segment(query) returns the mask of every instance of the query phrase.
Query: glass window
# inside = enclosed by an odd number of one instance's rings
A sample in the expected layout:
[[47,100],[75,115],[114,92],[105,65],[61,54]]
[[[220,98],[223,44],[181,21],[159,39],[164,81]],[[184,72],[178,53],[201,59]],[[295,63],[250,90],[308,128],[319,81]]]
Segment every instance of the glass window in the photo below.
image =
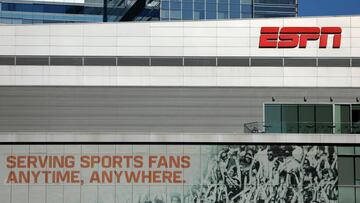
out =
[[169,10],[170,7],[170,3],[167,1],[161,1],[161,8],[164,9]]
[[230,18],[240,18],[240,4],[231,4],[230,7]]
[[218,62],[217,60],[218,64],[216,65],[221,66],[249,66],[249,58],[239,58],[223,57],[218,57]]
[[41,56],[17,56],[16,59],[16,64],[19,65],[49,65],[49,57]]
[[0,65],[15,65],[15,57],[13,56],[1,56],[0,59]]
[[332,105],[316,105],[316,128],[316,132],[319,133],[332,133],[333,131],[333,120]]
[[316,60],[315,58],[311,59],[301,58],[285,58],[284,61],[284,66],[302,67],[316,67]]
[[356,185],[360,185],[360,157],[356,157],[355,160],[355,178],[356,176],[355,183]]
[[184,1],[182,5],[182,19],[186,20],[190,20],[193,19],[193,2],[190,2]]
[[201,11],[205,10],[205,6],[204,2],[195,2],[194,5],[194,10],[201,10]]
[[206,19],[216,19],[216,5],[214,4],[207,4],[206,15]]
[[349,186],[354,185],[354,158],[352,157],[338,157],[338,163],[339,181],[339,185],[345,186]]
[[171,1],[170,4],[170,9],[173,10],[181,10],[181,2],[175,2]]
[[285,133],[298,133],[298,106],[296,105],[289,105],[285,104],[287,105],[282,105],[282,132]]
[[360,105],[358,104],[354,105],[352,105],[352,132],[355,133],[360,133]]
[[205,11],[194,11],[194,19],[205,19]]
[[339,203],[351,203],[355,202],[355,188],[351,187],[339,187]]
[[87,66],[116,66],[116,58],[114,57],[85,57],[84,60],[84,65]]
[[357,187],[356,190],[356,203],[360,203],[360,187]]
[[299,132],[302,133],[315,133],[315,105],[299,105]]
[[70,57],[56,56],[52,56],[50,59],[50,65],[70,65],[81,66],[83,62],[83,61],[82,57]]
[[216,66],[216,59],[214,58],[184,58],[184,66]]
[[[333,105],[321,104],[300,104],[302,105],[294,104],[277,104],[275,108],[280,108],[276,114],[274,114],[274,106],[273,111],[270,111],[269,107],[273,106],[272,104],[266,104],[265,107],[265,125],[269,125],[268,128],[273,128],[273,124],[272,120],[276,119],[275,120],[280,123],[275,127],[280,127],[280,131],[276,128],[278,133],[282,132],[285,133],[333,133],[333,116],[332,111]],[[277,116],[274,118],[270,117],[273,115],[266,115],[269,113]],[[272,130],[267,132],[273,132]]]
[[242,4],[241,5],[241,12],[244,13],[250,13],[251,15],[252,11],[252,5]]
[[353,58],[352,61],[352,66],[355,67],[360,67],[360,58]]
[[164,19],[168,20],[169,18],[169,10],[162,10],[161,13],[161,18]]
[[146,57],[141,58],[139,57],[118,57],[117,60],[117,65],[120,66],[149,66],[150,64],[150,59]]
[[255,6],[255,9],[253,10],[257,11],[272,12],[295,12],[296,10],[296,8],[294,7],[282,7],[266,6]]
[[179,10],[171,10],[170,13],[170,18],[174,20],[182,19],[181,18],[181,11]]
[[295,4],[295,0],[254,0],[254,3],[260,3],[275,4]]
[[229,5],[224,3],[219,3],[218,6],[218,11],[227,12],[229,9]]
[[338,155],[354,155],[354,147],[338,147]]
[[183,66],[183,59],[181,58],[175,58],[167,57],[165,58],[151,58],[151,66]]
[[218,11],[217,15],[217,19],[228,19],[228,15],[229,16],[227,11],[221,12],[222,11]]
[[281,58],[251,58],[251,66],[283,66],[283,59]]
[[318,61],[318,66],[321,67],[350,67],[350,58],[319,58]]
[[268,133],[281,133],[281,106],[280,104],[276,104],[272,105],[272,104],[270,105],[265,105],[265,131]]
[[351,132],[350,123],[350,105],[335,105],[335,133],[349,133]]

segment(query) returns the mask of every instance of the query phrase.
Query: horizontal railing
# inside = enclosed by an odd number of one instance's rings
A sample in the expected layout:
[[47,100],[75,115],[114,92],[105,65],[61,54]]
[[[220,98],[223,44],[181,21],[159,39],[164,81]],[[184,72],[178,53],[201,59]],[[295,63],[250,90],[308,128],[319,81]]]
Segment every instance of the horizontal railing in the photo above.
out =
[[360,134],[360,123],[358,122],[300,122],[253,122],[244,124],[244,132],[247,133],[315,133],[319,133],[324,134],[322,133],[339,134]]

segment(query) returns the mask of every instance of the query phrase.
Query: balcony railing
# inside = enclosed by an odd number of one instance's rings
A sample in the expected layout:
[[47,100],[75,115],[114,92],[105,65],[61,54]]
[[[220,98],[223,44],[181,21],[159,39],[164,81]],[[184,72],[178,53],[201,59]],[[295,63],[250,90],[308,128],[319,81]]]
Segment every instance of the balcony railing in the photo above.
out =
[[244,129],[245,133],[308,133],[331,134],[360,134],[360,122],[353,123],[347,122],[334,122],[336,123],[328,122],[253,122],[244,124]]

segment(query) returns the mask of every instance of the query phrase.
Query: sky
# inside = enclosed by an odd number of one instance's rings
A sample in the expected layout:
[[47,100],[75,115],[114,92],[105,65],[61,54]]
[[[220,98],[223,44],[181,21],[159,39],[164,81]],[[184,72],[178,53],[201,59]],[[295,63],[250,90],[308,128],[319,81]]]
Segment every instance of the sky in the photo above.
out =
[[352,15],[356,14],[360,15],[360,0],[298,0],[299,6],[299,16],[323,16],[344,15]]

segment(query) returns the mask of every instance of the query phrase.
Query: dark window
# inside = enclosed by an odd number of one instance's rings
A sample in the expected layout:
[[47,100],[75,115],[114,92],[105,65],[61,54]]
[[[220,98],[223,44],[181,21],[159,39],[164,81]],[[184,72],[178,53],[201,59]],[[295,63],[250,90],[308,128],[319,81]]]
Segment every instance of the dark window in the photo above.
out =
[[333,133],[333,128],[334,128],[333,124],[333,120],[332,118],[333,116],[332,105],[328,105],[324,104],[325,105],[316,105],[316,113],[315,111],[316,119],[316,132],[319,133]]
[[281,58],[252,58],[251,61],[251,66],[283,66],[283,59]]
[[87,66],[116,66],[116,58],[114,57],[85,57],[84,60],[84,65]]
[[169,1],[161,1],[161,6],[162,10],[167,9],[165,10],[169,10],[169,5],[170,5]]
[[315,105],[307,105],[303,104],[305,105],[299,105],[299,133],[315,133]]
[[50,57],[50,65],[66,65],[81,66],[82,64],[82,57]]
[[353,105],[352,106],[352,114],[351,112],[352,120],[352,132],[355,133],[360,133],[360,104],[355,104]]
[[240,4],[230,4],[230,18],[240,18]]
[[150,61],[149,58],[145,57],[118,57],[118,66],[148,66],[150,65]]
[[282,132],[285,133],[298,133],[298,105],[289,104],[285,104],[284,106],[283,104],[281,110],[283,111],[281,112],[282,116]]
[[15,65],[15,57],[11,56],[1,56],[0,59],[0,65]]
[[360,67],[360,58],[353,58],[352,61],[352,66],[355,67]]
[[288,66],[305,67],[314,67],[318,64],[316,64],[316,59],[312,58],[314,59],[297,58],[285,58],[284,62],[284,66]]
[[[356,157],[355,160],[355,167],[356,171],[355,169],[356,172],[355,176],[356,176],[355,180],[355,184],[358,185],[360,185],[360,157]],[[358,198],[360,198],[359,196]]]
[[313,105],[307,104],[265,104],[265,126],[266,132],[275,133],[332,133],[334,128],[333,123],[332,105],[320,104]]
[[339,185],[354,185],[354,158],[350,157],[339,157],[338,160],[339,179]]
[[279,104],[275,104],[273,105],[265,105],[265,131],[268,133],[281,133],[281,105]]
[[216,66],[216,58],[185,58],[184,61],[184,65],[187,66]]
[[318,61],[318,66],[321,67],[350,67],[350,59],[340,58],[337,59],[333,58],[329,59],[319,58]]
[[41,56],[17,56],[16,59],[16,65],[49,65],[49,57]]
[[154,66],[183,66],[183,58],[151,58],[151,65]]
[[218,66],[249,66],[249,58],[218,58]]

